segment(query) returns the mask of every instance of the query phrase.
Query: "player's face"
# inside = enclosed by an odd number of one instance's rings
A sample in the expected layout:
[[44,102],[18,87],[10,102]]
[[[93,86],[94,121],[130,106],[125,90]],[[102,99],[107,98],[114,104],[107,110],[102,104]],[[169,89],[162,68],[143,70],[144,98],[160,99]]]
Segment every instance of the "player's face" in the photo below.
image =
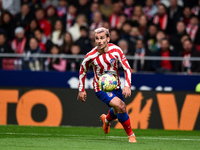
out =
[[105,52],[106,51],[108,47],[108,43],[110,39],[110,38],[106,36],[105,32],[100,32],[102,33],[96,33],[95,36],[95,42],[97,46],[98,50],[103,50]]

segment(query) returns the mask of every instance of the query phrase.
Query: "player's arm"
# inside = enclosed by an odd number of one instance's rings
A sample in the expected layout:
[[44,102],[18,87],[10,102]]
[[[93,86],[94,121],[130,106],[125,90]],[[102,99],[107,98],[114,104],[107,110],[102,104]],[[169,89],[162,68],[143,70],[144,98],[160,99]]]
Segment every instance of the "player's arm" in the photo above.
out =
[[82,102],[84,102],[86,100],[87,96],[87,94],[85,90],[85,79],[87,74],[88,68],[89,70],[89,66],[90,60],[88,56],[87,58],[87,54],[83,61],[80,68],[79,77],[79,84],[78,89],[79,87],[79,92],[77,98],[79,100]]
[[123,50],[119,50],[119,57],[118,55],[119,59],[120,64],[121,63],[125,73],[125,84],[123,89],[122,92],[125,97],[126,98],[131,96],[131,79],[132,75],[130,66],[123,52],[121,51]]

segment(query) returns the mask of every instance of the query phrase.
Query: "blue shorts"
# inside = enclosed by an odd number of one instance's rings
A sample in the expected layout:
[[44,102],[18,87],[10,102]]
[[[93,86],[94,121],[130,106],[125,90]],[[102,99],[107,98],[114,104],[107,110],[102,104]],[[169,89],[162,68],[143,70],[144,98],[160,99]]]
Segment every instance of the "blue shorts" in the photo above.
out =
[[120,89],[116,89],[118,90],[115,90],[111,92],[102,92],[104,91],[95,92],[95,95],[102,101],[110,107],[110,105],[109,104],[112,99],[117,96],[118,97],[123,101],[124,101],[124,96],[123,98],[122,90]]

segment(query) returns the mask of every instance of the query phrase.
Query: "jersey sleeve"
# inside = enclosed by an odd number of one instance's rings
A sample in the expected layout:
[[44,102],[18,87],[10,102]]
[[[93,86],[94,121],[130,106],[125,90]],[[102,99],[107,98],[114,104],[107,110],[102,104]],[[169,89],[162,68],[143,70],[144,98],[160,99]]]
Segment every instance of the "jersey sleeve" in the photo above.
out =
[[119,48],[118,53],[119,53],[118,58],[119,58],[119,62],[121,63],[123,68],[125,72],[125,85],[123,86],[131,87],[131,81],[132,75],[130,66],[122,50]]
[[91,61],[89,57],[88,58],[87,54],[83,61],[80,68],[79,77],[79,87],[78,85],[79,91],[85,91],[85,80],[87,73],[87,72],[89,68],[90,61]]

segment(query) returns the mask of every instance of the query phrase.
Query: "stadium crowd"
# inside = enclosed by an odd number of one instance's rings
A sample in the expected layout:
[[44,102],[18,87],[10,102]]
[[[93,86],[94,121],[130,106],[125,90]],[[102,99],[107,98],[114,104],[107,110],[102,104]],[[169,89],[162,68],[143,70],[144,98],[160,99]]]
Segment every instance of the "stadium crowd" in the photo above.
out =
[[[194,57],[200,58],[200,0],[0,0],[0,53],[10,53],[25,54],[24,58],[9,59],[0,57],[0,69],[13,69],[6,66],[7,62],[13,59],[14,69],[19,70],[30,70],[34,71],[47,70],[64,71],[68,70],[75,71],[79,70],[81,59],[76,59],[75,55],[85,54],[95,46],[94,39],[94,28],[103,27],[110,29],[110,43],[116,44],[122,49],[126,56],[136,56],[140,59],[129,60],[130,65],[134,73],[135,72],[147,71],[164,73],[169,72],[180,72],[195,73],[200,72],[200,61],[190,61],[189,58]],[[53,57],[45,59],[34,57],[30,57],[31,54],[51,54],[55,55],[59,54],[74,55],[74,59],[53,58]],[[184,61],[157,60],[145,60],[143,56],[158,56],[163,57],[180,56],[184,58]],[[120,65],[119,69],[124,69]]]

